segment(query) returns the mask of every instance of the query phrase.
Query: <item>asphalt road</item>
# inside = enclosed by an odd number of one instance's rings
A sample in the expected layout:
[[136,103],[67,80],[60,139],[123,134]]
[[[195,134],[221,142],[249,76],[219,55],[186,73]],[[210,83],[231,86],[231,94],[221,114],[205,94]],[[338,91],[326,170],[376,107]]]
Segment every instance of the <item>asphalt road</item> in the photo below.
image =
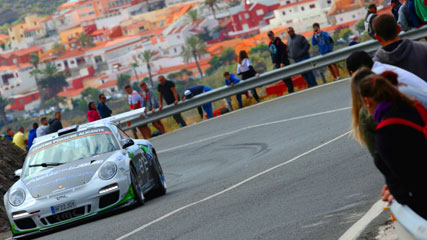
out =
[[[337,239],[369,209],[378,199],[383,180],[366,150],[347,135],[342,136],[350,130],[350,96],[349,80],[340,82],[264,103],[170,133],[152,140],[159,154],[160,161],[166,174],[168,192],[165,196],[148,201],[144,206],[41,237],[43,239],[116,239],[124,236],[128,239],[326,239]],[[125,235],[146,224],[143,229],[131,235]]]

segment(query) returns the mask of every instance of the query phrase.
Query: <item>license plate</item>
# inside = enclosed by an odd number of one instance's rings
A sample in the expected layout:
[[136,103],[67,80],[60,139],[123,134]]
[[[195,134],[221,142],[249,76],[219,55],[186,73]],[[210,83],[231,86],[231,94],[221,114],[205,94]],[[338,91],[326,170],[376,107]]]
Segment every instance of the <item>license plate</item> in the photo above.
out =
[[69,209],[75,208],[76,204],[75,205],[75,201],[72,201],[65,203],[54,206],[51,206],[51,207],[52,214],[59,213],[57,212],[62,212]]

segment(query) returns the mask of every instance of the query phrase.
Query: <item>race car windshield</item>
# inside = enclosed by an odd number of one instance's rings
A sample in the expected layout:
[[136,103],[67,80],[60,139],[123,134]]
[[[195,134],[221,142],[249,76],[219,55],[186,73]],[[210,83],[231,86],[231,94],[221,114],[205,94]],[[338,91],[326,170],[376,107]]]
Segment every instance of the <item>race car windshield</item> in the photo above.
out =
[[97,132],[84,135],[80,135],[83,133],[77,133],[62,139],[58,139],[57,141],[42,145],[42,146],[31,151],[28,155],[24,165],[24,177],[55,166],[48,166],[44,163],[54,162],[57,166],[67,163],[97,155],[115,151],[119,149],[118,145],[111,131],[102,131],[105,129],[100,129],[101,131]]

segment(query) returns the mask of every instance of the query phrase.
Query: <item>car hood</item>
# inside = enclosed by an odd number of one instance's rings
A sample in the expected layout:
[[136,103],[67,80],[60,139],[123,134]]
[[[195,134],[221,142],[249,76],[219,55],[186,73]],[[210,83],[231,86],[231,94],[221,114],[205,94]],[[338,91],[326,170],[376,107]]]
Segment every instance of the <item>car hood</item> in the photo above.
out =
[[34,198],[39,198],[61,191],[79,186],[88,183],[100,167],[104,161],[111,157],[116,152],[111,152],[99,155],[98,155],[75,161],[45,170],[23,178],[22,181],[28,190]]

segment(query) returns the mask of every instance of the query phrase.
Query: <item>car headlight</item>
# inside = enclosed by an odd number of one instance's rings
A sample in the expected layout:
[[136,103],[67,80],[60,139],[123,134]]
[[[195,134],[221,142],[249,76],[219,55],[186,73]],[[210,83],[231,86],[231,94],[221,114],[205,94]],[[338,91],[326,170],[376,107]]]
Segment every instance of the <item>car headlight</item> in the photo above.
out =
[[108,180],[112,178],[116,175],[117,171],[117,166],[115,163],[111,162],[107,162],[100,168],[99,173],[99,178],[101,178],[103,180]]
[[19,206],[24,203],[26,195],[24,190],[19,188],[13,191],[9,194],[9,203],[13,206]]

